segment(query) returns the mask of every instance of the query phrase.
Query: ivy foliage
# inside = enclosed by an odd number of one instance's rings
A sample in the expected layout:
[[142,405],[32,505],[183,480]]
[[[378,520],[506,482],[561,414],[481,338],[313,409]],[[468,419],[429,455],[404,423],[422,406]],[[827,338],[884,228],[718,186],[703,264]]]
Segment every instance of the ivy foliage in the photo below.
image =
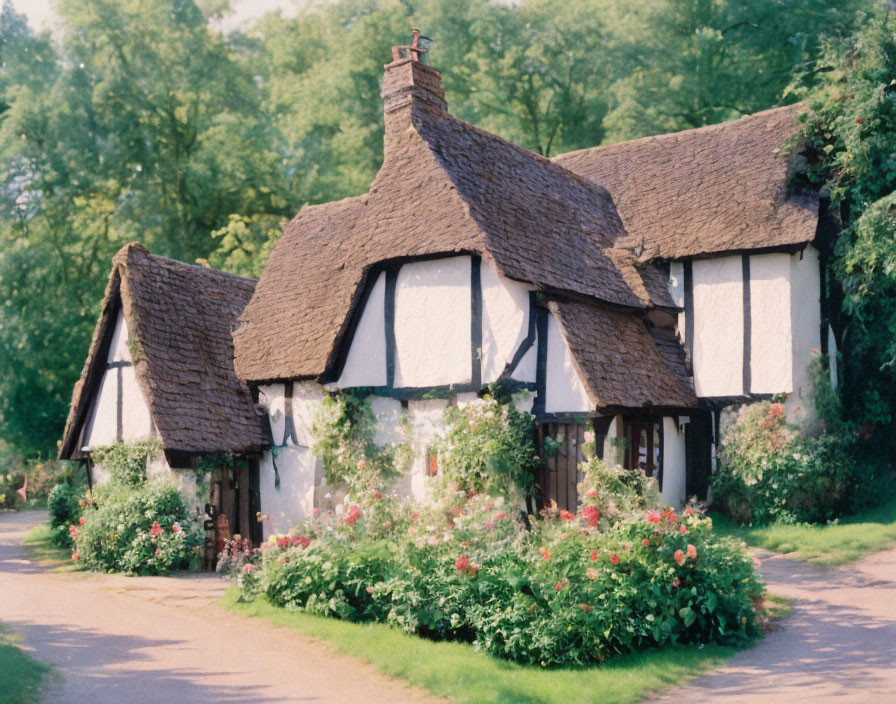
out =
[[828,40],[812,70],[794,84],[794,91],[807,100],[810,108],[801,137],[808,162],[798,178],[801,183],[830,194],[832,213],[840,220],[841,230],[833,249],[833,293],[842,299],[842,316],[835,316],[844,358],[841,390],[845,416],[850,419],[848,429],[872,441],[863,445],[864,461],[887,462],[896,446],[893,409],[896,405],[896,187],[896,15],[888,8],[865,17],[861,30],[849,39]]
[[376,440],[377,418],[371,406],[369,393],[362,389],[351,389],[324,397],[313,418],[314,452],[322,461],[327,483],[333,487],[344,483],[353,493],[363,496],[385,489],[409,467],[412,454],[410,446],[407,442],[378,444]]
[[134,487],[146,481],[146,461],[156,456],[162,451],[162,446],[158,440],[153,439],[132,444],[117,443],[110,446],[94,448],[92,454],[97,464],[101,465],[110,475],[110,481],[127,487]]

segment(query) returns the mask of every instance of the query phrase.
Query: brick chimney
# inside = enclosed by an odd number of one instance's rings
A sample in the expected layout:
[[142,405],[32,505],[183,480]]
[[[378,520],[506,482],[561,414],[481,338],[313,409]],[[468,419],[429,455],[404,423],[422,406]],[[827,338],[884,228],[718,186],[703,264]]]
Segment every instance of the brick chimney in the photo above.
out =
[[393,61],[386,65],[381,95],[384,100],[385,129],[385,137],[387,145],[398,138],[411,126],[412,112],[417,108],[426,108],[438,111],[448,111],[441,85],[441,72],[422,63],[422,55],[426,50],[418,45],[419,30],[412,30],[414,39],[410,46],[398,46],[392,48]]

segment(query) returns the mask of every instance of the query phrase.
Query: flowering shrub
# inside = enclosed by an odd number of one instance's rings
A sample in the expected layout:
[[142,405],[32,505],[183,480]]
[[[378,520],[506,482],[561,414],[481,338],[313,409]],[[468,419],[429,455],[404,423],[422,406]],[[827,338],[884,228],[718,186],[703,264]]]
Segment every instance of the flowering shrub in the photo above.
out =
[[814,437],[804,434],[800,428],[788,422],[783,404],[761,402],[741,407],[736,416],[723,430],[720,463],[712,477],[714,499],[730,517],[745,523],[776,521],[824,521],[840,515],[849,505],[853,484],[857,481],[854,463],[847,452],[844,440],[826,432]]
[[50,492],[48,498],[48,505],[50,517],[50,524],[53,542],[59,546],[69,548],[73,546],[72,537],[70,533],[70,527],[78,523],[81,516],[82,508],[86,503],[83,497],[83,489],[72,483],[62,482],[54,487]]
[[198,562],[204,538],[196,521],[192,519],[175,482],[168,477],[156,477],[136,486],[113,481],[97,489],[93,494],[97,506],[87,505],[84,510],[80,525],[71,525],[70,529],[75,545],[73,558],[82,562],[90,569],[102,571],[118,571],[133,574],[165,574],[172,570],[190,568]]
[[[261,594],[278,606],[355,621],[379,621],[432,638],[463,640],[499,657],[543,666],[580,665],[601,661],[613,655],[671,642],[735,642],[757,635],[761,584],[755,579],[753,561],[740,544],[713,535],[710,521],[689,509],[684,514],[645,508],[650,486],[595,463],[586,477],[583,502],[576,513],[550,508],[527,530],[512,504],[449,484],[434,504],[421,507],[392,495],[359,503],[346,502],[339,511],[327,512],[299,523],[287,534],[272,535],[241,573],[246,599]],[[605,487],[614,481],[626,487],[616,499]]]

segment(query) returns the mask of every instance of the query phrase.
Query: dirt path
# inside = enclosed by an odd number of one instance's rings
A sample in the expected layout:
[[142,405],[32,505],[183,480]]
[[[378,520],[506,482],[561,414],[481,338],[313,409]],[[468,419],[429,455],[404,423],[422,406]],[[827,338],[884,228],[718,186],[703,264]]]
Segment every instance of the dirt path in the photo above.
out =
[[177,578],[138,578],[80,573],[50,573],[28,560],[20,542],[31,526],[47,519],[44,512],[0,513],[0,620],[22,633],[34,656],[56,666],[64,680],[49,689],[45,702],[87,702],[94,704],[137,702],[241,703],[306,702],[413,702],[436,701],[383,676],[370,666],[335,653],[325,645],[305,640],[292,633],[256,620],[250,621],[224,612],[212,605],[227,585],[212,576],[195,575]]
[[754,649],[736,655],[727,667],[694,680],[691,684],[655,700],[656,704],[678,703],[751,704],[784,702],[794,704],[801,702],[849,704],[856,702],[896,702],[896,549],[870,556],[851,566],[831,569],[818,568],[783,556],[757,552],[763,563],[762,571],[770,592],[794,600],[794,610],[778,630],[769,634]]

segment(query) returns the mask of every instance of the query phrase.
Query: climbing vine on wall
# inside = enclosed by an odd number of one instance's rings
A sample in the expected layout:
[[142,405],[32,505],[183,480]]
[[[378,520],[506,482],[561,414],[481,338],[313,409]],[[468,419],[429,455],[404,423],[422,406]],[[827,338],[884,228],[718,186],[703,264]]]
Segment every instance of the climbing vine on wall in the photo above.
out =
[[110,477],[112,481],[122,485],[135,486],[146,480],[146,464],[147,460],[156,456],[162,451],[162,446],[158,440],[153,439],[132,444],[117,443],[109,446],[94,448],[92,454],[95,461],[110,473]]
[[[348,390],[328,395],[321,403],[313,420],[314,451],[323,463],[326,481],[331,485],[346,484],[352,492],[361,495],[368,495],[384,489],[409,468],[412,458],[412,449],[407,441],[380,445],[375,440],[377,419],[370,405],[370,397],[363,390]],[[402,420],[401,427],[406,437],[410,433],[406,423]]]
[[445,485],[465,491],[485,493],[516,500],[532,493],[535,473],[539,465],[534,442],[534,431],[532,415],[517,410],[510,399],[500,400],[495,395],[488,395],[479,401],[462,407],[452,406],[445,410],[445,433],[435,441],[433,449],[438,455],[439,473]]

